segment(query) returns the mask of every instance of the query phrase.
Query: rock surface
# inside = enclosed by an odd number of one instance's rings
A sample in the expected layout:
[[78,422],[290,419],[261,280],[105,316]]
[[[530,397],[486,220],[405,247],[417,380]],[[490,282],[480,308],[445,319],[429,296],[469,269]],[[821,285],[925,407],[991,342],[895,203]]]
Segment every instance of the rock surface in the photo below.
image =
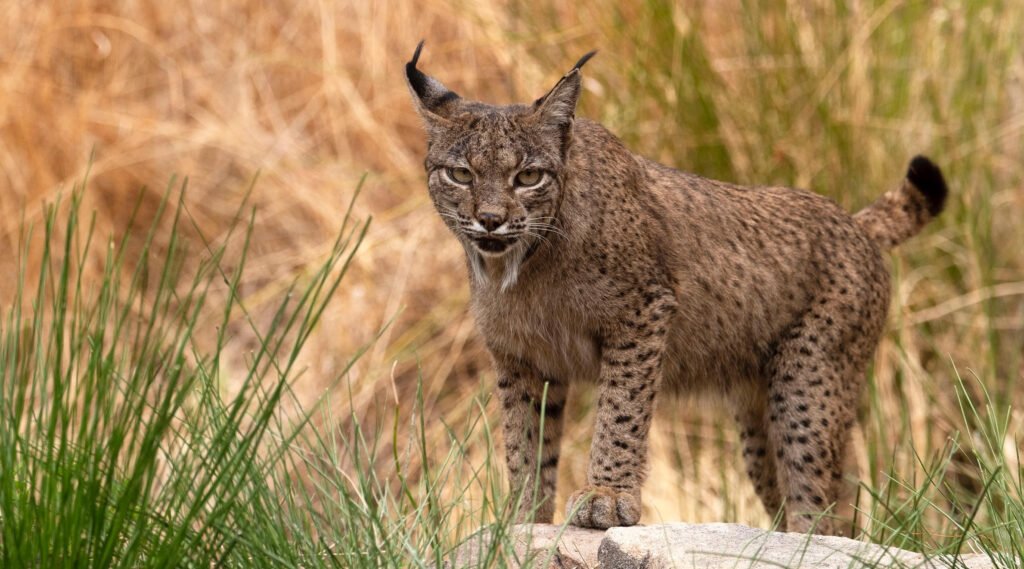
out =
[[[949,556],[926,558],[920,554],[843,538],[766,531],[736,524],[673,524],[613,528],[602,531],[542,524],[514,526],[511,531],[515,550],[503,553],[508,566],[528,565],[537,568],[591,569],[750,568],[792,568],[905,567],[954,567],[973,569],[995,567],[986,555],[963,555],[955,559]],[[462,545],[447,565],[453,569],[491,564],[480,558],[491,538],[489,532],[481,532]]]

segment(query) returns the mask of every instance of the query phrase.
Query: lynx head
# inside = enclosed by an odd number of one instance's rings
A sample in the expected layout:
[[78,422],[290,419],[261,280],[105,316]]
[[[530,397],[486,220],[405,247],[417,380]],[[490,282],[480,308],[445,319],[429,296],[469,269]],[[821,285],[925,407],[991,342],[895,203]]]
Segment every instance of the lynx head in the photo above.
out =
[[595,52],[588,53],[545,95],[530,105],[497,106],[465,100],[437,80],[422,73],[416,66],[422,47],[421,41],[406,68],[407,79],[414,103],[425,124],[428,140],[425,164],[431,198],[442,218],[471,254],[475,251],[484,256],[497,257],[516,252],[521,255],[554,226],[562,196],[565,165],[572,142],[574,114],[580,90],[580,68]]

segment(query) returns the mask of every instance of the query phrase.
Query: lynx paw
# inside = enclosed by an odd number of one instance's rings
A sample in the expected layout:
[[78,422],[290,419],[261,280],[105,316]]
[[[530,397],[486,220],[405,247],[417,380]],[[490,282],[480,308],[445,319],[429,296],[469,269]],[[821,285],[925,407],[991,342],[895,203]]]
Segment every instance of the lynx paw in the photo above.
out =
[[640,501],[639,497],[629,493],[602,486],[587,486],[575,492],[569,498],[567,504],[567,515],[570,519],[570,525],[581,527],[603,529],[618,526],[631,526],[638,523],[640,516]]

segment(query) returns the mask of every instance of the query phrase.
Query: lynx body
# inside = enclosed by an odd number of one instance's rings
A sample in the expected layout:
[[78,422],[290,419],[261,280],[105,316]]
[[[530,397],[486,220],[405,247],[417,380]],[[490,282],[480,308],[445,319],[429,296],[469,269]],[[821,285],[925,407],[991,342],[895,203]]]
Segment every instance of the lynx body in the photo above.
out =
[[782,512],[782,529],[833,533],[840,528],[829,512],[840,497],[848,439],[865,373],[886,321],[890,279],[881,253],[912,235],[942,210],[947,190],[940,171],[923,156],[914,159],[902,184],[853,217],[827,198],[801,190],[777,187],[742,187],[677,171],[634,154],[600,124],[575,117],[583,59],[546,95],[529,105],[494,106],[467,101],[416,68],[422,43],[406,69],[412,96],[428,132],[426,168],[431,197],[440,215],[466,250],[475,319],[495,362],[512,491],[539,486],[536,497],[527,492],[520,515],[546,522],[552,520],[563,410],[570,383],[595,382],[599,391],[587,486],[576,490],[566,504],[573,525],[601,528],[638,523],[647,461],[647,438],[655,403],[673,393],[713,393],[728,401],[741,430],[749,476],[769,513]]

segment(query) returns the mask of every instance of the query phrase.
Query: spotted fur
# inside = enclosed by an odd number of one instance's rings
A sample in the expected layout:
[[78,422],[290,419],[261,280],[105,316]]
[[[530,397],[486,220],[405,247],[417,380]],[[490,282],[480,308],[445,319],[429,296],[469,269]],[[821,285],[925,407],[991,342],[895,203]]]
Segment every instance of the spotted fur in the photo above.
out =
[[[468,101],[416,69],[422,43],[406,69],[410,90],[429,137],[425,165],[430,195],[442,218],[465,249],[471,279],[472,309],[497,371],[497,393],[503,409],[507,462],[513,492],[539,485],[536,501],[529,492],[519,515],[546,522],[552,519],[562,421],[569,385],[578,382],[597,383],[598,399],[587,486],[570,495],[567,506],[572,524],[601,528],[638,523],[647,461],[647,438],[656,402],[670,394],[715,394],[729,401],[740,427],[749,475],[769,512],[783,511],[783,529],[831,533],[839,527],[825,514],[839,497],[848,439],[866,368],[883,330],[889,299],[889,278],[881,252],[914,234],[942,209],[947,189],[938,168],[923,157],[915,158],[902,185],[853,217],[827,198],[802,190],[779,187],[743,187],[674,170],[634,154],[601,125],[575,116],[583,59],[534,104],[497,106]],[[540,170],[544,183],[524,188],[516,180],[532,179]]]

